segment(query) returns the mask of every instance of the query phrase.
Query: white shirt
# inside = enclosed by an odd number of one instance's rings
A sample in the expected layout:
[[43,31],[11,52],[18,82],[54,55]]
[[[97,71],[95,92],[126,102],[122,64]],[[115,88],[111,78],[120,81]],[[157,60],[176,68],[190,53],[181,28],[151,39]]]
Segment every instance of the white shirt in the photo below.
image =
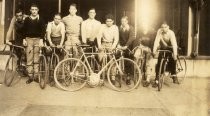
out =
[[[177,55],[177,43],[175,35],[173,31],[169,29],[166,33],[163,33],[161,29],[159,29],[156,36],[153,49],[153,52],[157,52],[156,51],[158,47],[172,47],[173,49],[174,56],[175,55]],[[166,46],[164,45],[165,44],[166,44]],[[163,43],[164,42],[164,44]]]
[[98,38],[101,38],[102,41],[107,42],[112,42],[116,39],[119,40],[119,31],[117,26],[115,25],[111,25],[113,26],[109,27],[105,24],[102,24],[101,28],[98,35]]
[[85,44],[87,40],[86,41],[87,37],[90,41],[94,41],[94,40],[97,36],[99,32],[101,24],[102,23],[94,19],[88,19],[84,21],[83,20],[81,29],[82,33],[82,39]]
[[80,27],[83,20],[80,16],[75,16],[77,15],[73,16],[69,15],[63,18],[63,22],[66,28],[66,32],[69,36],[73,36],[78,37],[80,36],[80,28],[82,27]]
[[49,33],[51,33],[51,37],[58,37],[62,36],[62,33],[65,33],[65,25],[61,22],[57,25],[55,25],[54,21],[50,22],[49,22],[47,26],[47,30],[45,30]]

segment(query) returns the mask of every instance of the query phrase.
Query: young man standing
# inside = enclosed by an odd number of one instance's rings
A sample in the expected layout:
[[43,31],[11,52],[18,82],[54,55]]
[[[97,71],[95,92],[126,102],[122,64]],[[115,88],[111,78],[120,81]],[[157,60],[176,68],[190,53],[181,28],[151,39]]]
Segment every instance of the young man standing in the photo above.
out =
[[[37,78],[33,77],[32,76],[33,73],[36,74],[38,73],[38,64],[33,64],[34,63],[32,62],[38,63],[39,59],[39,47],[33,47],[36,46],[43,46],[43,40],[45,32],[45,24],[42,18],[38,15],[39,10],[38,6],[36,4],[32,4],[30,8],[31,15],[30,16],[26,18],[24,23],[23,28],[25,39],[23,41],[23,45],[27,46],[26,50],[27,64],[27,70],[29,74],[29,79],[25,82],[28,84],[32,82],[33,80],[37,80]],[[33,69],[33,65],[34,65],[34,71]]]
[[53,21],[48,23],[46,31],[47,33],[47,39],[49,42],[50,46],[55,46],[62,47],[63,43],[64,43],[65,35],[65,25],[64,25],[62,21],[61,23],[61,16],[58,12],[58,14],[55,14],[54,19]]
[[[172,79],[173,79],[173,83],[177,83],[178,85],[178,80],[176,76],[176,68],[177,52],[177,43],[175,35],[173,31],[169,29],[169,27],[167,23],[165,21],[161,26],[161,27],[157,32],[157,33],[154,44],[153,50],[153,54],[157,54],[157,49],[159,48],[161,50],[169,50],[173,53],[168,53],[165,55],[169,57],[168,69],[171,73]],[[158,73],[160,66],[161,59],[163,55],[163,54],[160,53],[158,57],[158,61],[156,67],[156,75],[155,82],[157,83],[154,83],[153,87],[157,87]]]
[[115,49],[119,41],[119,31],[117,26],[113,24],[114,22],[114,18],[111,14],[107,14],[109,15],[106,15],[105,20],[106,18],[106,24],[102,24],[101,28],[97,37],[97,41],[98,47],[100,51],[99,58],[100,62],[102,60],[104,51],[111,51]]
[[[121,19],[121,25],[119,29],[119,42],[118,47],[122,48],[124,51],[124,56],[127,58],[131,58],[130,53],[129,55],[129,50],[127,48],[131,49],[131,46],[134,39],[135,41],[135,31],[134,27],[128,24],[128,18],[127,16],[123,16]],[[130,76],[129,76],[132,69],[133,68],[129,67],[129,64],[125,64],[127,65],[125,68],[125,70],[128,76],[127,75],[126,84],[129,85],[130,85]]]
[[89,18],[86,20],[82,22],[81,30],[82,34],[82,42],[85,44],[87,44],[93,47],[97,45],[96,40],[96,38],[99,32],[101,24],[101,22],[97,21],[96,19],[95,21],[96,12],[94,8],[91,8],[88,13]]
[[[109,52],[113,51],[116,47],[119,41],[119,31],[117,26],[113,24],[114,22],[114,18],[111,14],[107,14],[109,15],[106,15],[105,20],[106,20],[106,24],[102,24],[101,28],[97,37],[97,41],[99,50],[99,60],[101,63],[104,56],[104,52]],[[111,79],[114,85],[115,82],[115,68],[113,68],[112,73]]]
[[[26,15],[24,15],[22,10],[18,9],[19,10],[16,10],[15,16],[12,18],[8,31],[6,35],[6,43],[10,45],[13,44],[20,46],[22,46],[24,37],[23,34],[23,25],[26,17],[29,17]],[[22,55],[22,50],[19,48],[15,48],[15,54],[16,54],[18,58],[17,64],[19,67],[20,63],[20,59]],[[13,32],[14,34],[14,39],[13,36]]]
[[[81,24],[83,20],[81,17],[76,15],[77,10],[76,5],[77,4],[71,4],[69,8],[69,10],[70,14],[67,16],[63,18],[63,22],[65,25],[66,29],[66,33],[67,39],[65,43],[66,47],[67,50],[71,50],[73,47],[73,54],[74,56],[78,56],[79,52],[77,46],[74,45],[78,45],[81,44],[80,38],[81,34],[80,32]],[[71,46],[72,45],[74,46]]]

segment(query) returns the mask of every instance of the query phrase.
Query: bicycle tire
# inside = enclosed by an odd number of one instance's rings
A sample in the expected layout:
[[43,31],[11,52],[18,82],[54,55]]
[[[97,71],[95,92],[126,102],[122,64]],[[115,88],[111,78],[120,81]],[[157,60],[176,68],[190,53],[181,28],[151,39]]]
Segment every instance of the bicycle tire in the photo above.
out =
[[164,81],[164,76],[166,68],[166,63],[165,59],[161,59],[160,66],[158,74],[158,90],[159,92],[162,88]]
[[47,80],[48,74],[48,69],[47,65],[46,58],[44,55],[40,55],[39,58],[39,68],[38,75],[40,88],[43,89],[46,87]]
[[[49,69],[49,82],[55,81],[54,80],[54,72],[55,68],[59,62],[60,60],[58,55],[53,53],[50,60]],[[50,86],[53,86],[51,84],[50,82]]]
[[59,62],[54,71],[54,79],[57,86],[61,89],[67,91],[71,91],[71,92],[79,90],[85,86],[87,82],[87,76],[89,76],[89,72],[87,67],[81,60],[74,58],[69,58],[65,59],[60,62]]
[[[111,64],[108,69],[107,76],[108,74],[107,78],[108,76],[108,81],[112,88],[113,89],[120,92],[127,92],[131,91],[137,87],[139,85],[141,78],[142,74],[141,76],[140,68],[139,70],[137,63],[132,60],[127,58],[120,58],[118,59]],[[127,65],[125,64],[129,64],[129,68],[133,67],[133,69],[134,67],[133,72],[134,70],[133,75],[131,71],[129,77],[130,79],[130,83],[132,83],[128,85],[126,82],[126,77],[127,79],[128,75],[125,70],[122,70],[123,73],[126,73],[124,74],[120,74],[120,70],[125,68]],[[113,70],[114,69],[115,73],[115,81],[119,83],[120,86],[118,86],[111,81],[112,75],[114,74],[111,74]],[[115,66],[117,62],[118,65],[119,66]],[[114,67],[115,68],[116,67],[116,71],[115,71]]]
[[187,68],[187,64],[186,60],[184,56],[180,56],[177,58],[176,67],[177,76],[179,83],[183,83],[186,77]]
[[17,65],[17,61],[18,59],[16,55],[15,54],[11,54],[8,60],[7,61],[4,73],[4,84],[9,87],[10,87],[16,75],[17,76],[18,76],[17,67],[18,69]]

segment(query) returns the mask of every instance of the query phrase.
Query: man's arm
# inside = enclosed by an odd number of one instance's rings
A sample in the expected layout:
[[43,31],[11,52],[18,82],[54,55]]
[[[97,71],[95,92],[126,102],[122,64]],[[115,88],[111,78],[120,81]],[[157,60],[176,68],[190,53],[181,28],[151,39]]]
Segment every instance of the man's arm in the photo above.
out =
[[10,24],[9,28],[6,35],[6,41],[7,43],[12,40],[12,37],[15,23],[16,18],[14,17],[13,17]]
[[119,41],[119,31],[117,25],[115,29],[114,27],[113,33],[114,31],[114,41],[112,45],[112,49],[115,49]]
[[156,53],[157,51],[157,49],[159,45],[160,39],[160,35],[161,33],[160,28],[157,32],[157,34],[155,38],[153,49],[153,53]]
[[48,23],[47,27],[46,32],[47,39],[50,45],[52,45],[51,36],[51,24],[50,23],[52,22]]
[[101,25],[100,30],[97,36],[97,41],[98,47],[100,50],[101,46],[101,41],[103,30],[103,25]]
[[177,56],[177,43],[175,35],[173,31],[171,31],[170,35],[171,35],[170,39],[173,50],[174,56]]
[[98,20],[96,24],[98,25],[94,28],[97,28],[95,29],[94,38],[97,38],[97,36],[100,30],[101,25],[101,21],[100,23]]
[[64,42],[65,38],[65,26],[61,21],[61,34],[62,36],[60,46],[62,46]]
[[85,29],[86,25],[84,20],[81,25],[81,30],[82,42],[85,43],[86,43],[87,39],[86,41],[87,37],[86,39],[86,33]]
[[126,46],[130,46],[133,41],[134,39],[135,41],[135,29],[131,26],[130,25],[130,29],[128,41],[127,40]]

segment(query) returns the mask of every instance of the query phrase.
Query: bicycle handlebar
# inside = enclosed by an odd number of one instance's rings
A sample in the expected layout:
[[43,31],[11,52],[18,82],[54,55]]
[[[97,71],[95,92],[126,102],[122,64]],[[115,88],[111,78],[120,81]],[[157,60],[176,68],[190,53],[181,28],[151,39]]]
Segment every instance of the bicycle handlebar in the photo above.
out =
[[[6,44],[6,45],[18,48],[24,49],[25,51],[25,47],[17,45],[11,44]],[[5,50],[4,48],[3,52]],[[6,46],[5,47],[6,49]]]

